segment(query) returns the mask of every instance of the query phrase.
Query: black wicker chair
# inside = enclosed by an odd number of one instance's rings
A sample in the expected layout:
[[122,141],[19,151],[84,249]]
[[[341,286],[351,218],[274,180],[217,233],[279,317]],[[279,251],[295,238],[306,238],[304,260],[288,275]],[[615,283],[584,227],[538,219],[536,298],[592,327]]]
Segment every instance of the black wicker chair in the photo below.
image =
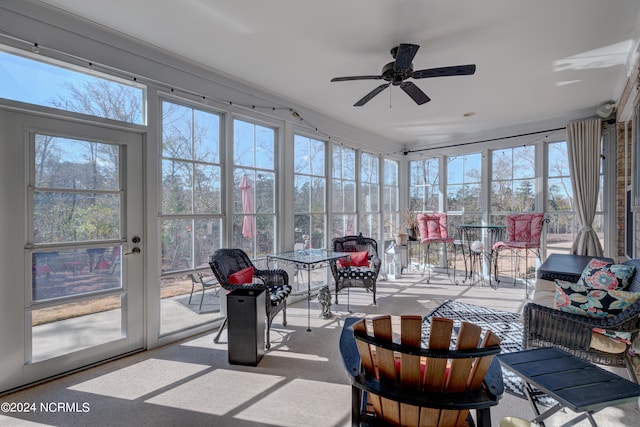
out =
[[335,261],[330,261],[330,267],[336,284],[335,289],[335,303],[338,304],[338,294],[343,288],[357,287],[364,288],[373,293],[373,303],[376,304],[376,282],[378,277],[382,262],[378,255],[377,244],[375,239],[363,237],[361,233],[357,235],[346,236],[333,239],[332,244],[333,250],[337,252],[368,252],[369,266],[365,267],[341,266]]
[[[266,348],[270,349],[270,330],[273,319],[279,312],[283,311],[283,326],[287,326],[286,315],[286,308],[287,298],[292,289],[289,284],[287,272],[281,269],[273,270],[266,270],[256,269],[248,256],[242,249],[218,249],[209,258],[209,264],[221,287],[229,292],[238,289],[264,289],[266,293],[266,315],[267,319],[266,338]],[[254,283],[237,285],[229,283],[228,279],[232,274],[249,267],[254,267]],[[214,340],[216,343],[227,321],[226,317]]]
[[[594,363],[610,366],[626,367],[632,380],[637,384],[638,380],[629,357],[628,350],[618,353],[608,353],[592,348],[591,344],[593,329],[598,328],[616,332],[630,332],[633,340],[640,331],[640,300],[615,317],[601,318],[593,318],[565,312],[533,303],[526,304],[524,308],[524,323],[523,344],[524,348],[543,347],[551,346],[560,348],[571,353],[576,356]],[[635,277],[628,291],[640,293],[640,260],[634,259],[623,263],[636,266]],[[574,277],[571,281],[576,281]]]

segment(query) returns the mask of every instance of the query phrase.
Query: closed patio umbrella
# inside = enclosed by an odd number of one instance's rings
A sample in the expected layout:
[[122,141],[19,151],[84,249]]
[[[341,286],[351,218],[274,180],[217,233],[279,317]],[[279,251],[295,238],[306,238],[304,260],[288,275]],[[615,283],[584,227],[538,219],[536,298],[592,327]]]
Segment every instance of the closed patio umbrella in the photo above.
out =
[[256,227],[255,216],[249,214],[254,214],[254,207],[251,186],[251,181],[245,173],[240,182],[239,187],[242,192],[242,203],[244,216],[242,234],[243,232],[243,237],[250,239],[256,236]]

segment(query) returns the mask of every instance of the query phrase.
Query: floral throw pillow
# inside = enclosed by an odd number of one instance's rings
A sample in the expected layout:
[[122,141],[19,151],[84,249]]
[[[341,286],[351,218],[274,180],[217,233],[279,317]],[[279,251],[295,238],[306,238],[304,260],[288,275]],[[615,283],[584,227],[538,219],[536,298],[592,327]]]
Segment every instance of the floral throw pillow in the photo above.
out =
[[582,285],[587,288],[591,289],[612,290],[623,290],[627,289],[634,276],[635,270],[634,266],[619,264],[614,264],[604,261],[596,259],[592,259],[583,271],[581,276],[577,283]]
[[617,315],[640,299],[640,293],[638,293],[616,290],[590,289],[578,283],[556,280],[556,290],[554,302],[555,307],[565,312],[591,317],[598,318],[613,317]]

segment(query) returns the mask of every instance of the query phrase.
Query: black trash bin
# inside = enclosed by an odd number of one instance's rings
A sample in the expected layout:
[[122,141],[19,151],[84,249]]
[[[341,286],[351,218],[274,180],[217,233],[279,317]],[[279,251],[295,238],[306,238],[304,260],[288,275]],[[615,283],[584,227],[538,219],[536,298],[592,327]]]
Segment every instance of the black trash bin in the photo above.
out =
[[265,349],[265,318],[266,314],[265,299],[265,291],[252,289],[237,289],[227,295],[228,346],[228,361],[232,364],[248,365],[257,366],[264,355]]

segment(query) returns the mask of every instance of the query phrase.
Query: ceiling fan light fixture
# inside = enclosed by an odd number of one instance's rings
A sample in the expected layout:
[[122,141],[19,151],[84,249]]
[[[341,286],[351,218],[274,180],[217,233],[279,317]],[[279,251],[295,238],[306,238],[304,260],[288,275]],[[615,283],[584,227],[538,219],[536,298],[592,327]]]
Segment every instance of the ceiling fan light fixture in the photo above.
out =
[[391,49],[391,54],[395,60],[383,66],[381,74],[377,75],[367,75],[336,77],[332,78],[331,82],[349,81],[358,80],[383,80],[387,82],[380,85],[367,94],[353,105],[359,107],[364,105],[381,92],[391,85],[400,87],[418,106],[430,101],[430,99],[416,84],[406,79],[419,79],[439,77],[471,75],[475,73],[476,69],[475,64],[453,66],[433,68],[414,71],[412,62],[420,46],[414,44],[402,43]]

